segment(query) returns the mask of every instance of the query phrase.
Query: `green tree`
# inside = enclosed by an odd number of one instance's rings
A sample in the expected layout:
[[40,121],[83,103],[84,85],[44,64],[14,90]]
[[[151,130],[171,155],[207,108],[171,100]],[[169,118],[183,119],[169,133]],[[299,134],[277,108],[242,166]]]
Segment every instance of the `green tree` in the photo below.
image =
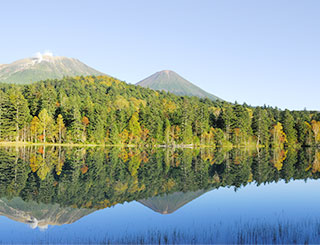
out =
[[31,141],[32,142],[37,142],[38,138],[38,134],[41,133],[40,121],[38,117],[36,116],[34,116],[30,124]]
[[282,124],[279,122],[273,126],[271,130],[272,140],[272,145],[275,147],[280,147],[282,148],[287,141],[286,134],[284,133]]
[[222,110],[217,120],[217,123],[218,127],[226,131],[227,140],[229,140],[233,127],[235,116],[232,108],[230,105],[226,105]]
[[256,107],[254,110],[253,114],[252,125],[253,134],[256,136],[257,140],[257,145],[261,144],[267,146],[269,145],[269,130],[270,122],[267,111],[263,109],[260,107]]
[[166,117],[165,124],[165,129],[164,133],[165,137],[165,143],[167,146],[171,144],[171,136],[170,138],[171,126],[170,122]]
[[185,126],[185,128],[182,135],[182,143],[187,144],[192,144],[193,140],[193,134],[191,125],[188,122]]
[[233,111],[234,116],[231,121],[231,126],[233,130],[234,128],[233,139],[233,143],[239,144],[247,142],[249,138],[252,134],[251,121],[251,116],[250,116],[248,108],[244,106],[239,105],[235,105],[233,109],[234,113]]
[[83,130],[83,126],[81,120],[81,116],[80,111],[77,105],[74,105],[71,110],[71,114],[72,116],[70,124],[69,137],[69,139],[72,143],[72,141],[77,142],[83,142],[82,134]]
[[140,138],[141,132],[141,127],[139,121],[139,114],[136,112],[134,112],[130,120],[129,120],[127,128],[129,133],[129,143],[134,143],[132,142]]
[[[15,135],[16,142],[17,141],[21,140],[26,140],[27,134],[27,129],[26,129],[31,117],[30,116],[30,112],[28,107],[28,103],[21,92],[20,89],[14,88],[13,88],[8,91],[9,101],[9,105],[7,105],[7,111],[6,115],[7,123],[7,128],[8,132],[14,135]],[[7,121],[11,120],[11,122]]]
[[8,98],[7,94],[0,90],[0,140],[5,138],[5,132],[6,124],[8,123],[6,115],[8,108],[7,110],[8,102]]
[[57,136],[58,138],[58,142],[60,145],[65,137],[65,132],[66,130],[62,115],[60,113],[57,118],[56,126]]
[[283,126],[283,131],[285,132],[289,146],[293,146],[296,144],[297,140],[297,133],[295,129],[295,121],[289,110],[285,110],[282,114],[282,118],[281,122]]
[[110,131],[110,142],[111,144],[118,145],[120,142],[119,130],[117,125],[115,124],[111,124]]
[[48,138],[50,137],[52,140],[54,135],[52,135],[54,131],[54,122],[52,118],[48,113],[46,109],[42,109],[40,113],[39,114],[40,126],[42,133],[43,142],[46,143]]

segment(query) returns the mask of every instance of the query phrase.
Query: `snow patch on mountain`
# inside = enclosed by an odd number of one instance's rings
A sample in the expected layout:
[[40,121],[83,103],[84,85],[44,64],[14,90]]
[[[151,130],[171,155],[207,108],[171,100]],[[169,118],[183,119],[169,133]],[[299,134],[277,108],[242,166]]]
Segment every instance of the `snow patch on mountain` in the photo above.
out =
[[53,59],[50,58],[53,58],[53,53],[49,51],[46,51],[42,54],[41,52],[37,52],[35,55],[34,59],[33,60],[33,64],[38,64],[42,62],[44,60],[48,62],[49,62]]

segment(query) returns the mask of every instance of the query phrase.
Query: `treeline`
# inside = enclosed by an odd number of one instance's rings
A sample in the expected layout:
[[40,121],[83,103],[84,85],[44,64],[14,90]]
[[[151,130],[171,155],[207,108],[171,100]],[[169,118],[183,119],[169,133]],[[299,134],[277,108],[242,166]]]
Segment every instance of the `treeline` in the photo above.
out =
[[123,148],[98,148],[45,147],[0,147],[0,198],[4,197],[8,199],[19,196],[26,201],[36,201],[41,203],[52,204],[59,203],[63,208],[67,206],[98,209],[113,206],[117,204],[170,193],[196,191],[224,187],[232,187],[239,188],[251,183],[258,185],[283,180],[287,182],[297,179],[320,179],[320,153],[316,148],[288,149],[260,149],[259,153],[255,151],[245,151],[238,149],[233,149],[229,151],[222,149],[215,151],[211,148],[185,149],[170,148],[164,149],[155,148],[149,149],[142,149],[137,147]]
[[84,77],[65,78],[61,80],[50,80],[39,82],[29,85],[0,85],[0,141],[68,143],[88,143],[122,145],[126,144],[143,145],[168,145],[187,144],[212,146],[231,145],[239,146],[244,145],[282,146],[291,145],[312,146],[320,143],[320,113],[307,111],[282,111],[276,108],[268,107],[254,107],[218,101],[214,102],[208,99],[200,99],[195,97],[177,96],[170,93],[156,91],[138,86],[130,85],[108,76],[90,76]]

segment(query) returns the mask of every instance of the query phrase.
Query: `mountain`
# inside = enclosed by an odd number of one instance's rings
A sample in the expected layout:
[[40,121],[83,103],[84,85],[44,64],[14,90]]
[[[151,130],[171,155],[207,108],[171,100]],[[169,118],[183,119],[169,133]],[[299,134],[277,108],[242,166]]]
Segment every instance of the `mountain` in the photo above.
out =
[[208,191],[209,190],[197,190],[199,191],[187,192],[177,192],[170,194],[157,196],[146,199],[139,200],[140,203],[156,212],[163,214],[169,214],[174,212],[183,206],[202,195]]
[[208,98],[215,101],[217,100],[221,100],[220,98],[205,91],[188,81],[173,71],[168,70],[164,70],[156,73],[137,83],[136,85],[138,85],[156,90],[162,90],[167,91],[180,96],[185,96],[183,95],[192,96],[196,96],[202,98]]
[[83,76],[92,75],[104,75],[104,74],[88,66],[76,59],[59,56],[54,56],[50,53],[46,53],[42,54],[38,53],[35,57],[27,58],[16,61],[10,64],[4,64],[0,65],[0,82],[7,83],[25,84],[33,82],[42,80],[49,79],[61,78],[65,76],[70,76],[85,75]]
[[8,217],[9,219],[28,224],[31,228],[35,229],[37,227],[41,229],[46,229],[50,225],[58,225],[69,224],[73,223],[83,217],[95,211],[94,209],[81,209],[69,207],[62,207],[58,204],[44,204],[31,201],[27,202],[23,201],[20,197],[16,197],[9,200],[5,198],[0,198],[0,215]]

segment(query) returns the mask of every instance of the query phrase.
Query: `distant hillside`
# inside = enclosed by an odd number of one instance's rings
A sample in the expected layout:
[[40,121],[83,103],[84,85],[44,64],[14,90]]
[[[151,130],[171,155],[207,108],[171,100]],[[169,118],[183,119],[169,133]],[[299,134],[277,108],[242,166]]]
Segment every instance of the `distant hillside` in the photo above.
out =
[[140,203],[156,212],[163,214],[169,214],[174,212],[183,206],[202,195],[208,191],[209,190],[197,190],[199,191],[191,192],[178,192],[166,195],[162,195],[141,200],[139,200]]
[[208,98],[215,101],[217,100],[221,100],[220,98],[205,91],[188,81],[176,73],[168,70],[164,70],[156,73],[137,83],[139,85],[143,87],[147,87],[156,90],[162,90],[166,91],[182,96],[186,95],[189,96],[196,96],[202,98]]
[[104,75],[104,74],[88,66],[76,59],[59,56],[54,56],[49,53],[42,54],[44,55],[39,54],[35,57],[23,59],[14,62],[9,64],[0,65],[0,82],[4,83],[8,83],[25,84],[37,81],[49,79],[61,78],[65,76],[70,76],[85,75],[83,76],[92,75]]
[[16,197],[10,200],[3,198],[0,199],[0,216],[5,216],[13,220],[23,223],[29,224],[32,229],[38,227],[41,229],[46,229],[48,225],[58,225],[69,224],[73,223],[83,217],[95,211],[94,209],[80,209],[69,207],[62,207],[58,204],[45,204],[33,202],[27,202],[23,201],[20,197]]

